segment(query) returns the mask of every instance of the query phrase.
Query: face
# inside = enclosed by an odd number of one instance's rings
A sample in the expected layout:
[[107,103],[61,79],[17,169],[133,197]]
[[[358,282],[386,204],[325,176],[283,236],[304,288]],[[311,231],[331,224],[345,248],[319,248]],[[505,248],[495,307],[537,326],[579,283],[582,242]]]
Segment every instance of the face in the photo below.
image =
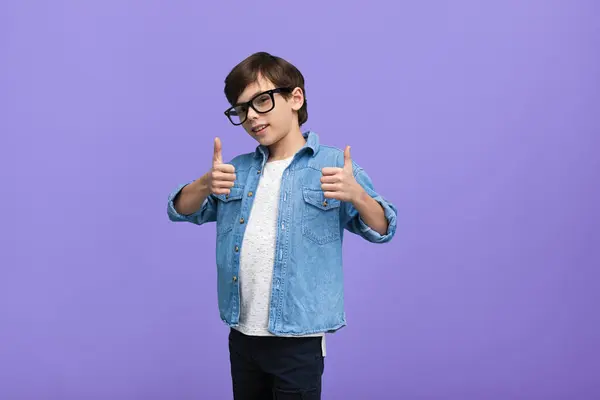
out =
[[[302,106],[304,99],[302,91],[299,87],[287,93],[273,93],[272,96],[268,94],[260,94],[266,91],[278,88],[271,82],[259,75],[257,81],[247,86],[238,99],[238,103],[242,103],[247,102],[253,99],[253,105],[259,111],[271,110],[264,113],[258,112],[251,107],[244,107],[241,111],[247,115],[247,119],[243,124],[245,131],[262,145],[269,146],[279,141],[283,138],[298,125],[297,112]],[[283,94],[290,95],[287,100]]]

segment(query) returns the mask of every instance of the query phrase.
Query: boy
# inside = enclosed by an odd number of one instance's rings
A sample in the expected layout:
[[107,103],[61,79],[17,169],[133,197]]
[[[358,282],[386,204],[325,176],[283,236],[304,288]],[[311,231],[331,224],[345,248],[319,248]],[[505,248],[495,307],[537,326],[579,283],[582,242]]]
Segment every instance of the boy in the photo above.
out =
[[225,95],[231,106],[224,112],[232,124],[242,126],[259,144],[254,152],[237,156],[228,163],[223,163],[221,141],[215,137],[212,169],[199,179],[179,187],[169,196],[168,215],[172,221],[185,221],[200,224],[216,221],[218,285],[218,302],[221,319],[230,327],[229,346],[234,399],[320,399],[325,350],[324,335],[346,325],[343,301],[342,244],[344,229],[361,236],[370,242],[383,243],[392,239],[396,228],[396,208],[376,193],[367,173],[351,160],[349,146],[343,151],[322,145],[314,132],[303,133],[300,128],[308,119],[303,76],[298,69],[287,61],[260,51],[250,56],[232,69],[225,81]]

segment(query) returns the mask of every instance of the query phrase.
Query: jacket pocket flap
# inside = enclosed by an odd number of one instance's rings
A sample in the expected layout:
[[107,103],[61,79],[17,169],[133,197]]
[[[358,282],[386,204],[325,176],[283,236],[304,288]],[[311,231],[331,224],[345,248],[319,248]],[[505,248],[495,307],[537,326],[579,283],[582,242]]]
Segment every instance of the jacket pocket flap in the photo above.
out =
[[340,200],[334,199],[326,198],[323,191],[319,189],[305,188],[303,190],[303,197],[305,202],[322,210],[328,210],[338,208],[341,204]]
[[231,188],[230,189],[230,193],[227,195],[222,194],[216,195],[215,196],[220,200],[224,202],[228,202],[232,201],[239,200],[243,197],[244,193],[244,188],[239,186],[235,186]]

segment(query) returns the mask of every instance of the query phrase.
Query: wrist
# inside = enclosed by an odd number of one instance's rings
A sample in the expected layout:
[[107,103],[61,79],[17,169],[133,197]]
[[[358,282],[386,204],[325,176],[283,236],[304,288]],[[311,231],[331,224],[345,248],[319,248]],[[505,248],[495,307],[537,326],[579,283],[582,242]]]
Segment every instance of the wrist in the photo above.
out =
[[352,204],[355,208],[360,209],[365,205],[367,200],[368,194],[364,189],[363,187],[357,184],[353,195],[351,199]]
[[210,193],[210,189],[209,178],[208,174],[205,174],[191,183],[189,186],[192,191],[205,197],[207,197]]

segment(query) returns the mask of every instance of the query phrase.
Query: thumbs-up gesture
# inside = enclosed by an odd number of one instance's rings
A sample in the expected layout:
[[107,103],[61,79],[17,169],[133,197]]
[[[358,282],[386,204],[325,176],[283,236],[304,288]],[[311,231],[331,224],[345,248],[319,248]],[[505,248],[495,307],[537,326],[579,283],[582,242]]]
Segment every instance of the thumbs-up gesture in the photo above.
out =
[[343,168],[335,167],[327,167],[322,169],[321,187],[324,192],[324,196],[327,198],[337,199],[341,201],[352,202],[360,196],[362,188],[357,182],[354,177],[353,171],[352,160],[350,154],[350,148],[348,145],[344,152],[344,164]]
[[214,150],[212,166],[211,170],[208,175],[209,179],[209,183],[208,185],[212,194],[230,194],[230,188],[233,187],[236,177],[235,172],[235,168],[232,164],[223,164],[222,149],[220,138],[215,138],[214,143]]

